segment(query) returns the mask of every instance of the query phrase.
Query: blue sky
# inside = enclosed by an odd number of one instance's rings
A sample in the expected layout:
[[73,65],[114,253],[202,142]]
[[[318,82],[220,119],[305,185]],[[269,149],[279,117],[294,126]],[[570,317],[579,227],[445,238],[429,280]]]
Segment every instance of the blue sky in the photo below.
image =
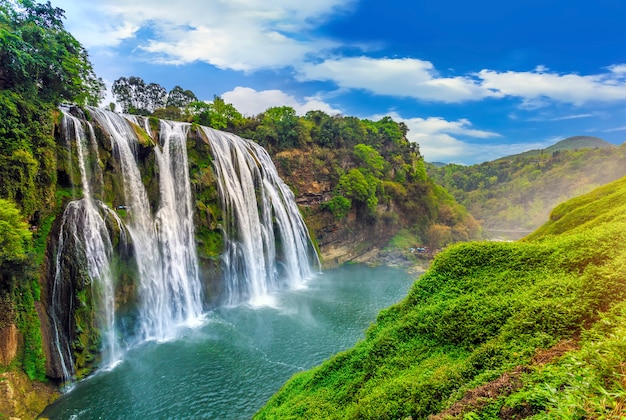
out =
[[547,146],[572,135],[593,135],[619,145],[626,140],[626,4],[623,0],[510,0],[506,1],[428,0],[307,0],[101,0],[92,3],[81,0],[52,0],[52,5],[66,10],[65,27],[87,48],[97,73],[109,85],[120,76],[137,76],[170,89],[177,85],[193,91],[201,100],[210,100],[218,94],[246,115],[256,115],[271,106],[290,105],[301,115],[312,109],[373,119],[388,115],[409,126],[409,139],[418,143],[426,160],[470,164]]

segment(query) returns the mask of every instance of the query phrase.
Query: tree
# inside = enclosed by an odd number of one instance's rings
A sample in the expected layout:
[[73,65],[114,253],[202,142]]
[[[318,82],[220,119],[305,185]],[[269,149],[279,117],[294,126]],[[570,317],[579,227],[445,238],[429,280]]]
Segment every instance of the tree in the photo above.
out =
[[354,168],[340,178],[337,188],[339,193],[348,199],[355,200],[366,205],[371,214],[375,213],[378,202],[376,195],[376,191],[380,180],[368,175],[364,175],[361,170]]
[[145,88],[145,92],[144,97],[145,103],[143,107],[141,107],[151,112],[154,112],[154,110],[164,107],[166,103],[167,93],[166,89],[160,85],[156,83],[149,83]]
[[352,202],[351,200],[341,195],[334,195],[332,199],[325,203],[323,203],[323,207],[329,210],[333,215],[337,219],[344,219],[348,215],[351,208]]
[[383,171],[386,163],[384,159],[373,147],[363,144],[357,144],[354,148],[354,155],[357,159],[360,164],[364,166],[365,171],[369,173],[378,178],[379,178],[383,175]]
[[191,102],[188,107],[193,115],[192,120],[199,124],[220,130],[224,130],[228,128],[234,128],[240,125],[244,119],[242,115],[232,104],[228,104],[220,97],[216,95],[211,103],[200,101]]
[[104,84],[101,79],[96,77],[86,51],[78,41],[64,29],[63,23],[64,13],[62,9],[52,7],[49,1],[43,5],[30,0],[0,0],[0,89],[9,89],[31,97],[38,97],[43,100],[55,103],[67,101],[83,104],[98,104],[103,97]]
[[0,272],[4,272],[10,265],[21,262],[25,260],[30,247],[31,233],[28,229],[28,225],[23,220],[19,210],[14,202],[0,198]]
[[140,113],[148,113],[151,111],[146,108],[146,84],[142,78],[135,76],[131,76],[129,77],[120,77],[119,79],[115,80],[112,86],[112,93],[117,102],[122,106],[122,112],[135,114]]
[[198,101],[198,99],[194,93],[189,90],[184,90],[181,86],[176,86],[168,93],[167,98],[166,107],[172,107],[185,108],[193,102]]
[[254,138],[262,144],[269,146],[273,146],[278,150],[284,150],[299,145],[299,120],[294,108],[287,106],[281,106],[268,108],[261,116],[261,123],[257,129],[257,134]]
[[315,142],[317,144],[324,147],[337,147],[340,137],[339,126],[333,118],[324,112],[319,110],[314,110],[306,112],[305,119],[313,124],[310,133],[311,137]]

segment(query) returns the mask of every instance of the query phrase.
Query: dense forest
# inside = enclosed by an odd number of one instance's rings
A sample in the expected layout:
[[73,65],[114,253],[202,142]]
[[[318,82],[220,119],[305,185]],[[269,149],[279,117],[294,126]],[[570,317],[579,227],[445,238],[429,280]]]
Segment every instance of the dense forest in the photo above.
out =
[[588,137],[574,137],[562,141],[544,150],[536,150],[475,165],[467,166],[451,164],[438,167],[427,165],[428,173],[435,181],[444,187],[481,222],[485,237],[492,238],[518,239],[533,231],[548,220],[549,212],[558,204],[570,198],[590,191],[609,182],[626,175],[626,145],[617,147],[597,139]]

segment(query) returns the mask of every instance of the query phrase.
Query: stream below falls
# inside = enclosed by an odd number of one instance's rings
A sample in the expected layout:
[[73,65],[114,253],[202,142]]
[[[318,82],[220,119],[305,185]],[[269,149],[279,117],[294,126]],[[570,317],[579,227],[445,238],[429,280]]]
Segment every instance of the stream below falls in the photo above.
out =
[[125,351],[121,361],[112,369],[99,372],[76,385],[42,413],[41,417],[53,419],[248,419],[295,373],[316,366],[336,353],[351,347],[364,336],[365,330],[375,319],[378,312],[405,297],[414,279],[403,270],[386,267],[369,267],[362,265],[347,265],[313,276],[303,288],[282,291],[275,295],[272,306],[253,307],[246,305],[218,308],[205,314],[199,327],[179,329],[172,339],[165,341],[146,341]]

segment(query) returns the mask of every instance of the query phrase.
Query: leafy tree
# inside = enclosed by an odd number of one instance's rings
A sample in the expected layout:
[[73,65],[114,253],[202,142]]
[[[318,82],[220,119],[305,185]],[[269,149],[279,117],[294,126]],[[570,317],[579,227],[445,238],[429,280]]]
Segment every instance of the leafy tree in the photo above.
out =
[[326,147],[341,146],[342,140],[340,129],[340,124],[337,124],[337,120],[322,111],[315,110],[313,111],[308,111],[305,116],[305,119],[313,123],[310,133],[311,137],[315,139],[315,143],[321,146]]
[[193,102],[199,101],[194,93],[189,90],[184,90],[181,86],[176,86],[168,93],[167,98],[166,107],[172,107],[185,108]]
[[364,165],[365,172],[369,173],[378,178],[382,176],[385,165],[385,161],[383,157],[372,147],[364,144],[357,144],[354,148],[354,154],[360,164]]
[[14,202],[0,198],[0,266],[4,265],[6,262],[23,260],[25,257],[30,245],[31,233],[28,229],[28,224],[24,222],[19,210]]
[[141,113],[140,110],[146,109],[146,84],[142,78],[135,76],[131,76],[129,77],[120,77],[119,79],[115,80],[112,86],[112,93],[117,102],[120,104],[124,113]]
[[220,130],[224,130],[228,128],[234,128],[242,123],[243,117],[239,111],[231,104],[227,104],[220,96],[214,96],[213,102],[209,103],[202,101],[196,101],[189,104],[189,109],[192,114],[192,120],[196,123],[214,128]]
[[31,97],[38,97],[45,101],[56,103],[68,101],[84,104],[97,105],[103,97],[104,82],[96,77],[86,51],[82,46],[63,26],[64,10],[52,7],[49,1],[43,5],[30,0],[0,0],[0,89],[9,89]]
[[268,108],[260,117],[260,124],[257,128],[255,138],[258,142],[272,150],[283,150],[303,145],[306,143],[305,128],[293,108],[288,106],[281,106]]
[[355,200],[366,205],[371,214],[375,213],[378,202],[376,195],[377,186],[380,182],[379,180],[369,175],[364,175],[362,171],[356,168],[353,168],[346,174],[341,177],[337,189],[342,195],[350,199]]
[[351,208],[352,204],[351,200],[341,195],[335,195],[332,199],[322,205],[332,213],[335,218],[340,219],[344,219],[348,214]]
[[160,85],[156,83],[149,83],[145,88],[145,104],[144,108],[152,112],[157,109],[164,107],[166,103],[167,93],[166,89]]

